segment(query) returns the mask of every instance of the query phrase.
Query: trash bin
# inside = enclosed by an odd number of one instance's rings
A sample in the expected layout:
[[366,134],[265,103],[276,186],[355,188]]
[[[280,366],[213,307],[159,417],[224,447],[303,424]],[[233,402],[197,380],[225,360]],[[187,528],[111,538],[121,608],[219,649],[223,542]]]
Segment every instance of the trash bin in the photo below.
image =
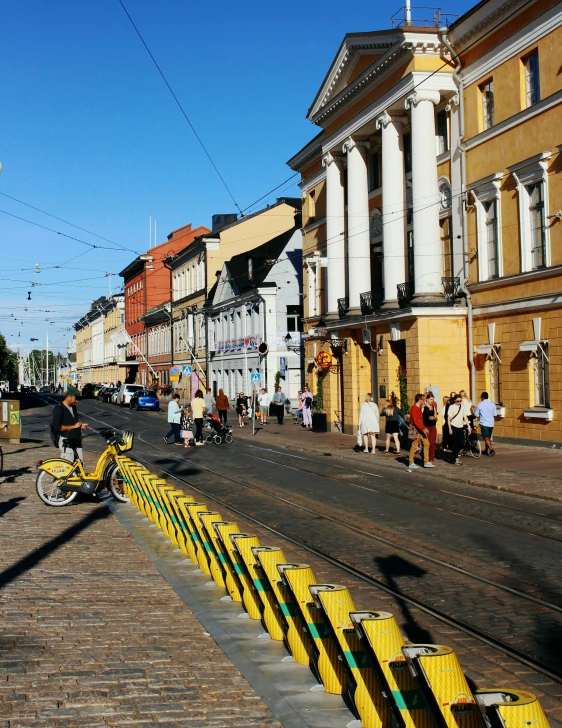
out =
[[10,443],[16,444],[20,443],[21,433],[20,410],[20,402],[17,400],[4,400],[3,398],[0,402],[0,439],[6,440]]

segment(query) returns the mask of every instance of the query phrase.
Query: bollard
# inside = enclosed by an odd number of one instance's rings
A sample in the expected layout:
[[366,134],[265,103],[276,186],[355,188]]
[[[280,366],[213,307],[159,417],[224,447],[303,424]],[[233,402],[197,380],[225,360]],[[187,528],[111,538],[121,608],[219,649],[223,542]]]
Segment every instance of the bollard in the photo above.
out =
[[136,490],[132,481],[129,470],[129,466],[133,461],[126,456],[121,455],[117,455],[116,460],[121,474],[123,478],[125,494],[137,509],[140,510],[139,503]]
[[243,586],[237,574],[235,565],[231,558],[227,543],[230,544],[229,533],[238,533],[240,530],[238,524],[230,522],[213,522],[212,527],[215,534],[217,551],[221,564],[223,565],[225,577],[225,587],[228,595],[236,602],[242,603]]
[[328,693],[341,695],[344,691],[345,681],[344,671],[320,612],[314,604],[310,595],[309,587],[317,583],[311,567],[305,564],[279,564],[277,568],[284,583],[290,591],[314,648],[311,653],[313,671],[319,678]]
[[165,507],[160,489],[160,486],[167,484],[165,480],[157,477],[156,475],[149,473],[143,477],[145,491],[150,495],[156,513],[156,517],[154,521],[155,525],[164,533],[166,533],[167,527],[165,509]]
[[194,544],[196,560],[202,572],[210,575],[209,560],[204,546],[202,542],[198,526],[199,522],[198,515],[199,512],[208,512],[208,507],[205,503],[193,502],[184,505],[184,512],[187,516],[188,520],[188,525],[192,540]]
[[145,494],[144,485],[142,481],[141,472],[145,470],[142,466],[134,462],[130,462],[125,466],[137,499],[139,510],[147,517],[152,520],[151,505]]
[[192,535],[192,530],[191,517],[187,510],[187,506],[196,502],[194,497],[182,495],[174,497],[181,513],[184,533],[184,543],[187,555],[191,562],[194,564],[198,563],[196,545]]
[[404,640],[394,616],[386,612],[352,612],[349,616],[364,649],[369,658],[383,695],[387,698],[389,711],[392,715],[394,725],[400,728],[432,728],[433,724],[422,696],[410,671],[402,651]]
[[176,546],[180,547],[180,542],[183,537],[181,526],[176,512],[177,504],[175,500],[175,496],[184,496],[184,492],[169,485],[166,485],[161,488],[166,505],[170,527],[171,540]]
[[497,688],[499,689],[484,689],[475,691],[474,695],[479,706],[484,713],[486,722],[489,728],[526,728],[531,725],[535,728],[549,728],[549,723],[536,696],[526,691]]
[[219,523],[223,522],[222,516],[219,512],[203,511],[197,514],[205,540],[209,545],[208,555],[210,560],[209,564],[212,578],[218,587],[225,587],[225,579],[224,566],[222,560],[222,555],[213,526],[214,523]]
[[402,650],[436,728],[486,728],[486,725],[470,689],[456,655],[450,647],[438,645],[405,645]]
[[282,549],[260,546],[251,548],[263,572],[263,577],[268,581],[271,591],[274,595],[278,608],[278,619],[284,634],[285,645],[297,664],[309,665],[311,648],[309,636],[302,625],[302,621],[299,617],[297,608],[285,584],[281,579],[277,568],[277,564],[283,564],[287,562]]
[[180,488],[172,494],[168,494],[169,498],[174,510],[177,521],[177,531],[180,550],[190,558],[188,542],[191,542],[191,538],[189,532],[189,528],[184,515],[180,507],[179,499],[183,499],[183,502],[190,503],[196,502],[194,496],[187,496]]
[[376,678],[369,659],[348,615],[356,609],[347,587],[338,585],[311,585],[309,589],[315,604],[324,617],[324,621],[331,634],[335,648],[346,670],[346,685],[349,696],[355,705],[357,714],[365,728],[391,727],[391,714],[385,697]]
[[250,618],[256,620],[262,620],[262,603],[256,592],[253,576],[249,570],[246,561],[248,557],[252,560],[251,546],[259,546],[259,540],[257,536],[240,533],[230,533],[229,537],[231,544],[230,556],[234,563],[236,572],[243,587],[242,597],[244,606]]

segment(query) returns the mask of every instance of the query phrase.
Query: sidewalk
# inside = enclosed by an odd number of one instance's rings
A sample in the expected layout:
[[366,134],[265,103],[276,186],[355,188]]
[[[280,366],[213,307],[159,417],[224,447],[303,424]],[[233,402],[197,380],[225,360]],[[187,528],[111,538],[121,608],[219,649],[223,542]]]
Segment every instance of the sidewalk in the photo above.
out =
[[[539,498],[562,503],[562,452],[522,446],[497,444],[495,457],[489,458],[483,455],[477,460],[469,456],[463,457],[463,467],[454,466],[442,458],[442,454],[438,451],[435,471],[422,471],[424,478],[452,481]],[[252,436],[251,421],[242,428],[233,423],[233,434],[244,439],[282,448],[289,448],[323,455],[327,453],[344,459],[356,467],[368,457],[370,462],[397,474],[405,474],[408,454],[404,449],[399,456],[383,455],[384,441],[379,438],[376,459],[363,453],[356,453],[353,449],[356,444],[356,437],[339,433],[315,433],[293,424],[293,416],[287,416],[282,427],[272,417],[264,428],[256,422],[256,436]]]

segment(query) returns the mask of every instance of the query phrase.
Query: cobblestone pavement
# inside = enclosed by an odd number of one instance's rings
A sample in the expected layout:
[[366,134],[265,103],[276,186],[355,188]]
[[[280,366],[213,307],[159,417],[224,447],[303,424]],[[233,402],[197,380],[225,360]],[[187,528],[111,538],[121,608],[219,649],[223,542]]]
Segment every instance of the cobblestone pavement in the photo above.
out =
[[246,681],[103,504],[85,499],[69,507],[57,509],[45,507],[34,494],[35,460],[49,450],[37,449],[35,444],[4,445],[6,474],[0,481],[0,728],[82,727],[151,725],[202,728],[261,728],[281,725]]

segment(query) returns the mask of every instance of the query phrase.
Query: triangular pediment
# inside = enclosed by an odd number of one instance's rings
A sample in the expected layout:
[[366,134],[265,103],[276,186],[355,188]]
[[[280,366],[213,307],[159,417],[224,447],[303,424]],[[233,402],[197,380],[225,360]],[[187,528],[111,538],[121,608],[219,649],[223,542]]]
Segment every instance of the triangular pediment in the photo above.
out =
[[399,30],[387,30],[361,34],[357,33],[351,33],[346,35],[315,98],[307,116],[312,122],[320,110],[336,97],[351,83],[358,78],[395,46],[403,40],[403,33]]
[[237,296],[239,292],[235,286],[234,282],[232,281],[226,264],[224,264],[217,285],[212,301],[213,305],[219,304],[229,300]]

